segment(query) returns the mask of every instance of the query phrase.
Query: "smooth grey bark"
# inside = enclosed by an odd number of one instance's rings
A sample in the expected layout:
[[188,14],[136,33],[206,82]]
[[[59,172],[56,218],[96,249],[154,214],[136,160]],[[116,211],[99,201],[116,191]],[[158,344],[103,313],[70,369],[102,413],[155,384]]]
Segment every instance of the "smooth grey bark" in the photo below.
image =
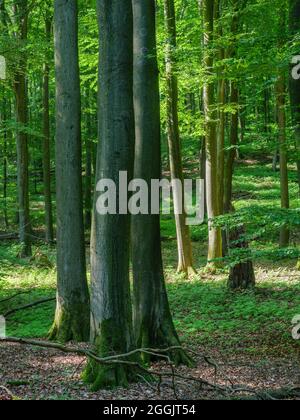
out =
[[[20,257],[27,257],[31,256],[31,229],[29,203],[29,180],[28,167],[29,163],[28,144],[28,136],[25,129],[28,122],[28,97],[26,76],[27,66],[27,59],[26,52],[23,51],[22,55],[19,60],[14,76],[14,89],[16,101],[16,121],[18,125],[16,136],[17,144],[17,179],[18,199],[19,221],[19,235],[21,246]],[[14,9],[14,18],[17,29],[16,32],[16,37],[23,43],[27,41],[28,29],[28,0],[15,0],[13,5]]]
[[[133,175],[135,131],[134,127],[133,80],[133,21],[131,0],[97,0],[100,45],[99,52],[100,61],[99,68],[99,136],[96,183],[103,178],[113,180],[119,191],[119,171],[126,171],[130,182]],[[116,354],[125,353],[133,348],[132,310],[131,305],[129,276],[130,214],[111,214],[101,215],[97,210],[96,204],[100,194],[96,191],[93,216],[91,242],[91,331],[96,353],[101,357]],[[85,380],[92,385],[92,389],[120,386],[126,386],[128,382],[135,379],[135,372],[132,368],[122,365],[102,366],[90,360],[84,374]],[[127,201],[117,194],[117,212],[120,213],[120,203],[127,206]]]
[[65,342],[70,340],[85,341],[89,339],[89,295],[86,276],[82,197],[81,164],[80,104],[80,91],[78,53],[78,21],[77,0],[55,0],[54,7],[55,60],[56,80],[56,174],[57,218],[57,306],[54,324],[49,336],[53,339]]
[[[132,250],[134,302],[134,328],[137,348],[164,348],[181,345],[174,326],[168,300],[164,277],[160,233],[160,215],[151,215],[150,197],[149,193],[149,214],[141,214],[132,216]],[[145,181],[149,187],[152,179],[161,179],[161,156],[160,113],[159,76],[157,60],[156,45],[155,0],[133,0],[134,34],[134,99],[136,143],[135,148],[135,162],[134,177]],[[190,363],[189,359],[182,351],[170,352],[170,357],[176,364],[183,363]]]

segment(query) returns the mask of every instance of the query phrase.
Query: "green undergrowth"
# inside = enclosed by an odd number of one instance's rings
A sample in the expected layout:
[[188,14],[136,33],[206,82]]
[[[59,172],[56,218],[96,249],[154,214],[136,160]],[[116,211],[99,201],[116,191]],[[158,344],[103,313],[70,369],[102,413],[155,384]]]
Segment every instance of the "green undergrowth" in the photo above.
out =
[[[173,265],[175,259],[168,262],[170,255],[176,255],[176,244],[172,241],[168,241],[163,244],[166,263],[166,275],[171,306],[176,326],[185,345],[199,346],[227,353],[273,354],[284,355],[299,351],[299,343],[293,340],[291,334],[293,317],[300,313],[300,272],[296,271],[292,262],[284,269],[267,261],[256,267],[258,282],[256,290],[247,292],[230,292],[226,286],[226,273],[211,277],[200,271],[196,277],[188,281],[177,275]],[[10,244],[0,245],[0,252],[2,263],[0,281],[0,301],[21,291],[29,293],[20,295],[8,302],[0,304],[0,314],[8,310],[41,299],[55,296],[56,269],[36,267],[35,261],[17,262],[14,255],[17,249]],[[51,302],[34,308],[21,311],[9,317],[7,321],[7,334],[11,336],[26,337],[45,337],[53,321],[55,304]],[[195,243],[195,250],[200,257],[206,250]],[[48,249],[49,258],[54,258],[54,249]]]

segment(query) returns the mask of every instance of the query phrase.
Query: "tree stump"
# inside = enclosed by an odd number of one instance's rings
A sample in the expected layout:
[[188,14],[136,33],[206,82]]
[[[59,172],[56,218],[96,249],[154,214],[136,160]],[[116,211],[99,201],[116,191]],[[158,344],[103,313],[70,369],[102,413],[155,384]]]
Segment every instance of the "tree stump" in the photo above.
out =
[[[253,264],[254,263],[250,260],[246,261],[243,261],[231,267],[230,272],[228,283],[228,287],[233,290],[240,289],[247,289],[255,287],[255,276]],[[244,225],[233,230],[230,234],[230,243],[234,243],[233,247],[236,249],[248,249],[249,245],[246,239],[242,239],[245,234],[245,230]]]

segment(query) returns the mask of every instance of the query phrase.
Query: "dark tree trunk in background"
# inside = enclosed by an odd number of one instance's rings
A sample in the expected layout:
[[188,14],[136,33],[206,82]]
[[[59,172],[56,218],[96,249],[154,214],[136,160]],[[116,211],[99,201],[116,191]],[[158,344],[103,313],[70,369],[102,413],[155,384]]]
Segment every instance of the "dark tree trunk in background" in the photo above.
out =
[[[45,59],[43,81],[43,177],[44,189],[45,211],[46,242],[50,243],[53,242],[54,237],[53,230],[52,199],[51,194],[51,169],[50,136],[50,124],[49,101],[49,75],[50,71],[49,60],[49,55],[47,50]],[[47,44],[47,49],[50,45],[51,39],[51,34],[52,18],[48,15],[45,20],[45,36]],[[51,13],[48,10],[47,13]]]
[[[165,24],[167,34],[166,53],[166,70],[167,92],[167,116],[169,153],[171,176],[173,180],[180,180],[182,183],[182,191],[184,191],[183,184],[184,175],[183,174],[181,145],[179,129],[178,112],[178,84],[175,65],[175,53],[177,41],[176,40],[176,21],[174,0],[164,0]],[[186,274],[194,274],[192,251],[192,247],[189,228],[186,222],[186,216],[184,202],[184,193],[180,198],[180,193],[177,188],[173,188],[173,195],[174,209],[178,209],[182,208],[181,214],[175,214],[176,230],[177,234],[178,256],[178,272],[182,272]]]
[[[28,136],[25,130],[28,120],[28,101],[26,75],[27,65],[27,61],[26,52],[23,51],[22,56],[18,63],[18,67],[14,76],[14,89],[16,100],[16,120],[18,124],[17,133],[17,174],[18,196],[19,218],[19,232],[21,247],[21,257],[26,257],[31,256],[31,229],[29,203],[29,182],[28,167],[29,163],[28,142]],[[28,24],[28,0],[15,0],[14,5],[15,22],[17,27],[16,37],[22,42],[27,42]]]
[[54,23],[55,45],[56,91],[56,179],[57,201],[57,304],[54,324],[50,333],[50,338],[65,342],[70,340],[79,341],[86,341],[89,337],[89,323],[90,319],[89,302],[89,295],[86,274],[83,217],[81,169],[80,101],[79,65],[78,60],[78,21],[77,0],[55,0]]
[[[230,134],[230,149],[228,153],[225,167],[224,186],[224,213],[235,212],[232,202],[233,194],[233,186],[234,166],[237,155],[237,151],[239,132],[239,94],[237,80],[231,81],[230,103],[235,108],[235,112],[231,115]],[[253,263],[250,256],[249,259],[238,263],[231,267],[228,284],[231,289],[247,289],[255,286],[255,276]],[[239,32],[240,18],[241,7],[245,5],[238,0],[234,0],[233,7],[233,15],[231,27],[231,32],[234,38],[231,46],[228,51],[228,58],[235,59],[237,55],[237,36]],[[244,226],[233,229],[229,234],[229,238],[226,237],[226,246],[229,241],[229,250],[224,245],[224,253],[230,253],[230,247],[237,249],[242,249],[246,252],[249,247],[247,240],[243,237],[247,234]]]
[[[100,48],[99,85],[99,136],[96,183],[103,178],[113,180],[119,191],[119,171],[127,171],[128,181],[132,180],[134,159],[134,142],[135,136],[134,125],[133,86],[133,21],[131,0],[97,0]],[[129,352],[133,347],[133,337],[129,274],[130,226],[130,214],[112,214],[100,215],[95,206],[100,193],[96,193],[93,216],[91,247],[91,286],[92,290],[91,307],[91,321],[92,337],[97,354],[101,357]],[[127,386],[128,382],[135,379],[135,373],[132,368],[123,365],[103,366],[90,360],[84,374],[85,380],[91,384],[94,390],[105,387]],[[127,205],[126,200],[117,195],[117,213],[126,213],[118,211],[119,204]]]
[[[151,209],[148,215],[141,214],[132,216],[132,250],[134,285],[134,327],[136,339],[136,347],[141,348],[164,348],[181,345],[174,327],[168,301],[164,278],[162,256],[160,232],[160,215],[150,215]],[[156,48],[155,0],[133,0],[134,32],[134,96],[136,137],[134,177],[146,181],[149,187],[152,179],[161,179],[160,118],[159,76],[157,63]],[[169,355],[177,364],[189,361],[183,352],[174,352]]]
[[[297,162],[298,181],[299,187],[299,195],[300,193],[300,81],[296,80],[292,77],[292,73],[290,70],[290,90],[289,88],[292,113],[293,123],[295,126],[295,138]],[[290,35],[295,36],[300,30],[300,0],[290,0],[290,12],[289,21]]]
[[[251,259],[247,260],[246,261],[242,261],[232,267],[231,267],[229,276],[228,287],[231,289],[244,289],[253,288],[256,284],[254,271],[253,264]],[[248,248],[248,243],[246,239],[244,239],[245,233],[246,233],[243,227],[235,228],[230,235],[230,248],[232,248],[246,251]]]

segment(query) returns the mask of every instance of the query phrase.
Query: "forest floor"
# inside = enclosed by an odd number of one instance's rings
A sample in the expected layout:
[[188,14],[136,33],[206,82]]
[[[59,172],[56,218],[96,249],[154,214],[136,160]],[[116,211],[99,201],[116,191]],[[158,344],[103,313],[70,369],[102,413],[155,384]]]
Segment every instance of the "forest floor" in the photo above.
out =
[[[255,262],[257,285],[255,290],[244,292],[230,292],[225,285],[229,273],[224,269],[213,275],[204,270],[207,251],[207,229],[205,225],[193,228],[192,233],[197,275],[188,281],[175,273],[177,257],[174,224],[171,216],[162,219],[162,229],[164,256],[167,285],[174,321],[184,346],[189,347],[198,354],[197,367],[193,369],[179,368],[179,372],[184,376],[191,376],[227,386],[234,385],[255,390],[267,389],[271,390],[300,385],[300,342],[292,338],[292,319],[300,313],[300,271],[296,269],[296,259],[267,258],[262,253]],[[23,399],[133,399],[176,399],[171,378],[166,379],[162,385],[160,396],[154,383],[139,383],[124,389],[91,393],[79,377],[85,362],[84,358],[74,355],[67,355],[51,350],[0,343],[0,399],[10,398],[2,386],[8,388],[15,397]],[[19,245],[12,241],[2,241],[0,245],[0,313],[41,299],[55,297],[56,270],[55,265],[55,249],[38,242],[35,247],[35,256],[30,261],[17,259]],[[245,165],[237,167],[235,179],[235,205],[237,209],[246,208],[251,212],[252,206],[269,207],[279,206],[279,189],[278,174],[273,173],[270,166],[258,164],[252,161]],[[7,317],[7,335],[12,336],[42,339],[46,337],[54,315],[55,301],[19,312]],[[185,399],[220,398],[220,392],[208,392],[197,383],[186,379],[179,379],[176,386],[177,397]],[[254,244],[259,249],[277,249],[278,232],[272,232],[260,242]],[[299,207],[298,190],[291,170],[291,208]],[[295,247],[299,242],[299,232],[293,231],[292,241]],[[206,355],[217,364],[217,370],[204,359],[201,355]],[[5,302],[1,301],[20,292],[24,292]],[[38,210],[40,206],[38,199],[34,206]]]
[[[300,384],[300,342],[292,339],[292,320],[295,315],[300,314],[300,272],[295,269],[292,261],[282,268],[282,262],[272,263],[256,263],[257,287],[254,291],[233,293],[226,289],[226,273],[211,276],[203,271],[196,277],[188,281],[175,274],[174,269],[167,265],[168,289],[173,316],[183,344],[199,354],[196,369],[179,368],[181,374],[228,386],[232,383],[240,387],[248,387],[255,390],[268,389],[276,389]],[[84,358],[74,355],[66,355],[54,350],[39,349],[10,344],[0,344],[0,385],[5,385],[17,398],[37,399],[175,399],[171,378],[165,380],[159,396],[155,384],[139,383],[126,390],[102,391],[92,394],[80,379],[80,374],[85,362]],[[16,265],[11,247],[4,249],[2,245],[1,254],[6,249],[6,259],[1,267],[0,300],[22,291],[30,293],[16,296],[12,301],[0,304],[0,312],[41,299],[55,296],[55,268],[46,268],[32,262]],[[38,307],[15,313],[7,319],[7,335],[12,336],[33,338],[44,338],[49,330],[54,313],[55,304],[51,302]],[[177,382],[177,397],[182,398],[220,398],[220,394],[201,390],[198,384],[184,379]],[[166,241],[164,254],[167,261],[171,255],[176,255],[176,244],[172,241]],[[216,377],[214,368],[205,361],[201,355],[206,355],[218,365]],[[200,258],[206,248],[195,242],[196,256]],[[5,396],[6,391],[0,389],[0,398]]]

